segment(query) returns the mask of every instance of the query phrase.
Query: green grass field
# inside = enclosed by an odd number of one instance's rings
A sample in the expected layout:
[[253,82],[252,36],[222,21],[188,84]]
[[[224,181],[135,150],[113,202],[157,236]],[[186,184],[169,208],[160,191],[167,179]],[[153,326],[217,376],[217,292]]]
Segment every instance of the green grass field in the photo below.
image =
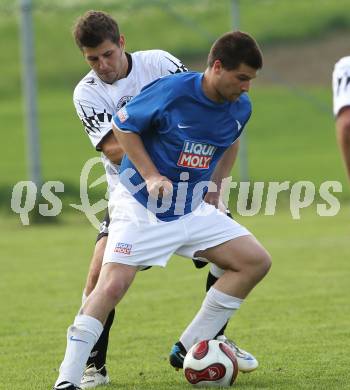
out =
[[[272,254],[273,266],[269,275],[251,295],[229,326],[227,333],[260,359],[260,368],[252,374],[239,374],[235,388],[240,389],[350,389],[348,342],[349,338],[348,283],[349,278],[348,255],[348,224],[349,206],[343,204],[341,212],[333,218],[319,217],[309,209],[298,221],[292,220],[287,209],[272,217],[238,217],[239,221],[251,229]],[[0,329],[1,339],[0,364],[3,374],[0,389],[9,390],[49,389],[56,378],[58,368],[65,350],[65,332],[79,307],[86,270],[92,249],[95,232],[86,221],[69,215],[61,224],[20,227],[13,218],[1,219],[0,228],[8,234],[0,236],[0,245],[2,254],[0,294],[2,298]],[[181,372],[172,371],[167,361],[169,349],[198,309],[202,299],[207,269],[196,271],[189,261],[174,257],[166,269],[153,269],[138,275],[134,284],[121,304],[111,337],[108,364],[112,382],[109,389],[161,390],[189,388]]]

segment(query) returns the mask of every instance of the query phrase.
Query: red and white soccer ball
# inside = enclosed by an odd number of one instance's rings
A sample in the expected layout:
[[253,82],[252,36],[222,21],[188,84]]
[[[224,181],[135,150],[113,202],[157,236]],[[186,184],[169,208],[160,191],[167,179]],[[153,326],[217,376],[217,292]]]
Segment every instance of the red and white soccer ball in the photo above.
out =
[[194,345],[188,352],[185,358],[183,367],[185,376],[188,382],[197,387],[230,387],[234,382],[238,373],[238,367],[236,358],[231,348],[221,341],[215,340],[203,340]]

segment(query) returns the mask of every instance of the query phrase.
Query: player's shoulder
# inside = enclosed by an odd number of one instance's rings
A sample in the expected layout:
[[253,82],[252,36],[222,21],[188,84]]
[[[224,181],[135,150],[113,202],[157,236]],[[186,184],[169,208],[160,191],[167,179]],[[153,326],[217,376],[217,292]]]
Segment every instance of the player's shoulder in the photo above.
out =
[[178,90],[189,88],[193,88],[201,77],[201,73],[188,71],[190,72],[185,72],[177,73],[169,75],[162,77],[162,80],[166,83],[170,85],[178,86]]
[[177,92],[186,91],[186,87],[193,87],[193,82],[196,77],[197,72],[185,72],[183,73],[179,73],[166,75],[159,78],[155,80],[142,89],[146,89],[151,86],[155,85],[159,88],[165,89],[173,94]]
[[136,69],[140,71],[151,72],[154,78],[156,78],[171,74],[186,72],[187,69],[180,60],[168,52],[163,50],[158,49],[139,51],[132,53],[131,52],[133,63]]
[[137,51],[132,53],[131,54],[132,58],[140,61],[149,62],[153,62],[157,63],[161,60],[174,57],[171,54],[166,51],[159,49],[152,49],[150,50]]
[[231,104],[230,108],[230,112],[233,118],[241,120],[240,121],[240,122],[245,123],[248,121],[251,115],[252,111],[252,106],[251,101],[248,94],[246,93],[242,93],[239,98]]
[[334,72],[341,72],[345,70],[350,70],[350,56],[346,56],[341,58],[335,63],[334,68]]
[[197,85],[200,74],[197,72],[183,72],[179,73],[176,73],[164,76],[157,80],[159,87],[163,89],[164,93],[166,93],[173,98],[178,98],[184,96],[192,95]]
[[333,75],[332,85],[333,89],[333,112],[336,117],[339,114],[341,109],[345,107],[350,105],[350,91],[349,87],[350,75],[350,56],[346,56],[337,61],[334,68]]
[[252,104],[249,96],[248,93],[242,93],[239,97],[234,104],[235,105],[240,107],[241,110],[243,108],[249,111],[251,111]]
[[98,94],[99,91],[102,87],[102,82],[97,76],[94,71],[91,70],[91,71],[84,76],[78,83],[75,88],[73,94],[74,99],[83,99],[90,95],[94,96]]

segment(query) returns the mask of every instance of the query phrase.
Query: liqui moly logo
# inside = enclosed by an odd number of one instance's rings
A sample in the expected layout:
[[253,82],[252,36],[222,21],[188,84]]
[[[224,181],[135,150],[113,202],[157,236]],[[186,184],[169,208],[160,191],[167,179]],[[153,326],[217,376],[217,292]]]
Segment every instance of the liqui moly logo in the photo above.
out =
[[185,141],[184,144],[183,149],[178,160],[177,165],[180,166],[190,168],[208,169],[211,161],[216,149],[216,147],[208,144],[191,141]]
[[114,252],[121,253],[126,255],[130,255],[132,247],[132,245],[130,244],[119,242],[118,242],[115,247]]

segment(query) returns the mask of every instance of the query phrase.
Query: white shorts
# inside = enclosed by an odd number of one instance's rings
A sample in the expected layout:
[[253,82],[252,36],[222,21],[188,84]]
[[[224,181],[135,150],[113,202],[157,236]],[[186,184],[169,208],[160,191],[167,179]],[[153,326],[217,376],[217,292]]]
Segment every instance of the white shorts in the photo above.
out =
[[174,253],[191,259],[197,251],[210,248],[239,237],[251,234],[248,230],[219,210],[203,201],[195,211],[185,215],[176,220],[168,222],[160,221],[135,199],[123,185],[119,184],[110,199],[109,210],[111,219],[107,244],[104,256],[103,263],[115,262],[139,267],[152,266],[160,266],[165,267],[170,258]]

